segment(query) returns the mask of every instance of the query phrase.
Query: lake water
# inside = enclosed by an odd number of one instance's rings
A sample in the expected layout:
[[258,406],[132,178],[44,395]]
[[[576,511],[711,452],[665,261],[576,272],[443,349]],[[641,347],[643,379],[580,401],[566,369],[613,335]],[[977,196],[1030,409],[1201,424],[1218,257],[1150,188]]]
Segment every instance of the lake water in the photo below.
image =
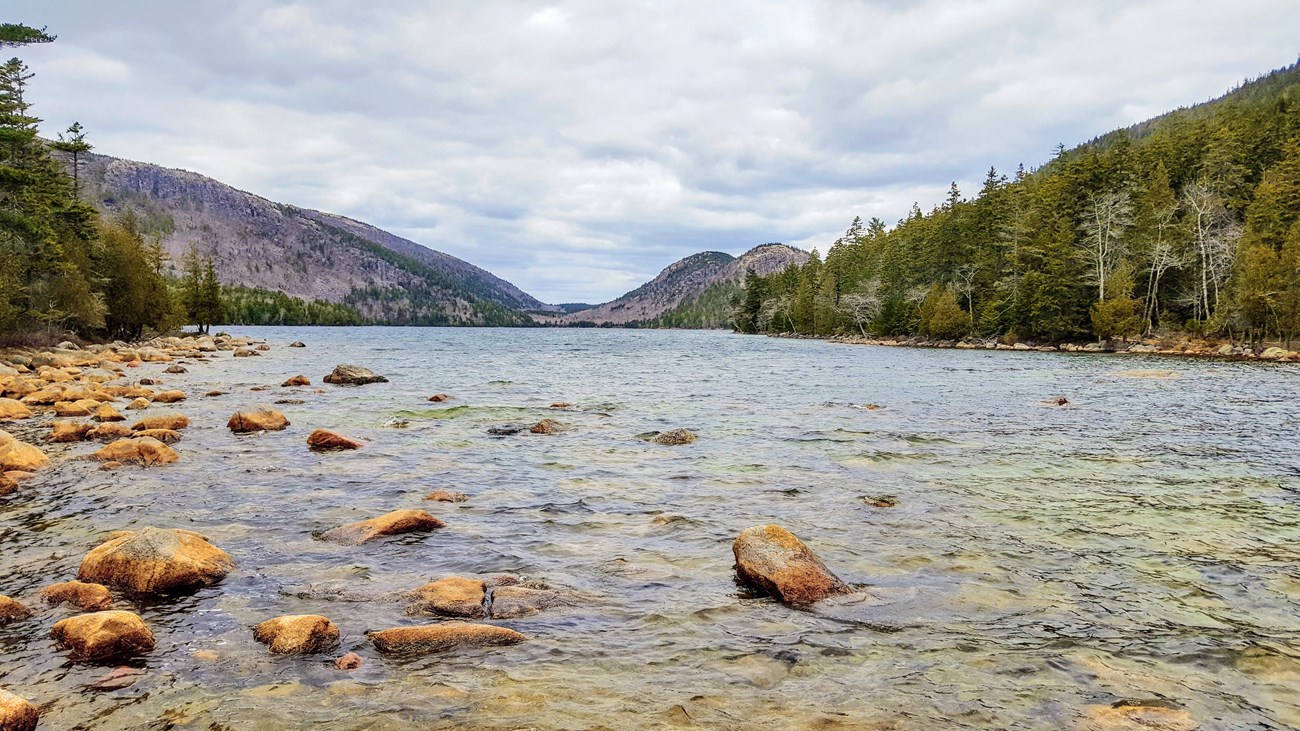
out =
[[[192,394],[178,409],[195,422],[178,445],[180,464],[100,472],[92,462],[62,460],[39,481],[0,501],[0,593],[22,597],[51,582],[72,579],[87,549],[108,531],[147,525],[195,529],[232,554],[238,568],[219,585],[171,602],[135,605],[158,639],[139,683],[113,692],[83,690],[109,668],[68,663],[47,637],[62,609],[0,630],[0,683],[43,707],[42,729],[998,729],[1094,728],[1093,712],[1123,698],[1162,699],[1182,707],[1207,730],[1300,728],[1300,370],[1287,366],[1133,357],[861,347],[699,331],[243,328],[275,346],[264,357],[198,362],[164,382]],[[363,632],[436,620],[406,617],[398,594],[443,576],[509,573],[582,592],[580,605],[500,622],[529,636],[523,645],[399,660],[377,655]],[[771,521],[793,530],[845,580],[868,585],[875,601],[812,612],[749,596],[733,580],[731,540],[746,527]],[[344,632],[338,654],[274,657],[252,639],[251,626],[274,615],[324,613]],[[321,530],[400,508],[425,508],[448,523],[442,531],[344,548],[314,538]],[[294,425],[284,432],[234,437],[224,424],[236,407],[300,397],[305,404],[279,406]],[[370,366],[390,384],[286,390],[277,384],[301,372],[316,384],[338,362]],[[319,454],[305,448],[306,433],[320,426],[368,441],[358,452]],[[567,425],[561,434],[491,437],[487,428],[548,417]],[[692,446],[657,447],[636,435],[678,426],[700,434]],[[470,494],[469,502],[448,505],[421,499],[438,487]],[[365,656],[363,668],[343,673],[328,663],[348,649]],[[91,452],[95,444],[48,448],[53,456]],[[1172,370],[1172,378],[1134,378],[1125,370]],[[874,507],[861,498],[895,495],[897,507]],[[131,376],[158,375],[165,364],[147,364]],[[455,396],[443,405],[425,401],[436,391]]]

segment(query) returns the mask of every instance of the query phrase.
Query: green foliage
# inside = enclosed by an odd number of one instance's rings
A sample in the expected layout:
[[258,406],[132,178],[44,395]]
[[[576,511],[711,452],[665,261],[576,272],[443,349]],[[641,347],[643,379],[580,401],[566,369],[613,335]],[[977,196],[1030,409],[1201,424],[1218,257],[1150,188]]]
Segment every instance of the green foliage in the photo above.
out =
[[1122,264],[1111,276],[1106,299],[1094,303],[1090,310],[1090,318],[1093,332],[1099,339],[1126,338],[1138,334],[1142,328],[1142,322],[1140,314],[1141,303],[1132,297],[1133,287],[1133,280],[1130,268]]
[[192,246],[184,258],[180,292],[186,319],[197,326],[200,332],[209,332],[212,324],[225,324],[227,319],[227,311],[220,282],[215,271],[215,263],[212,257],[200,255],[196,247]]
[[0,28],[0,48],[24,46],[25,45],[47,43],[54,41],[57,37],[48,33],[45,28],[38,29],[20,24],[10,23],[1,23]]
[[178,304],[172,296],[163,273],[166,258],[160,246],[147,244],[136,228],[134,219],[127,216],[101,226],[100,236],[102,264],[99,268],[104,277],[105,329],[109,337],[130,340],[140,339],[147,328],[162,332],[175,327],[181,319]]
[[939,340],[957,340],[963,338],[970,332],[972,320],[971,315],[961,308],[958,302],[956,292],[951,286],[942,287],[934,285],[920,307],[919,314],[919,329],[921,334]]
[[355,309],[345,304],[318,300],[307,301],[278,292],[257,288],[237,286],[224,288],[221,293],[224,304],[224,324],[241,325],[356,325],[369,324]]

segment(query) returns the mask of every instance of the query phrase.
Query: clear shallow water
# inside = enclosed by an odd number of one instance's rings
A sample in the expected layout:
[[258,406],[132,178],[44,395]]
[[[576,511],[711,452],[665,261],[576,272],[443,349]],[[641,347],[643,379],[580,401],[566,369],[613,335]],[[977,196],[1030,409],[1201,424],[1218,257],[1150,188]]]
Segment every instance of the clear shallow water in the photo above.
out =
[[[43,707],[42,729],[396,729],[400,728],[535,729],[1033,729],[1088,728],[1089,707],[1130,697],[1176,701],[1209,730],[1300,728],[1300,410],[1293,367],[1129,357],[879,348],[690,332],[533,330],[246,328],[276,346],[263,357],[194,363],[186,375],[160,377],[192,395],[176,409],[191,417],[176,466],[99,472],[93,463],[62,460],[38,483],[0,501],[0,592],[18,597],[74,575],[87,548],[106,531],[148,525],[197,529],[232,554],[238,568],[218,586],[173,602],[137,606],[159,641],[138,684],[114,692],[82,690],[109,668],[68,664],[46,636],[62,609],[0,630],[0,683]],[[367,643],[363,631],[435,620],[406,617],[396,594],[445,575],[515,573],[585,592],[587,604],[503,622],[531,637],[520,646],[404,660],[383,659]],[[795,532],[846,580],[870,584],[879,602],[812,613],[747,595],[734,584],[730,542],[743,527],[775,521]],[[328,666],[333,656],[275,658],[251,639],[253,623],[287,613],[325,613],[367,662],[348,674]],[[399,508],[426,508],[449,524],[436,533],[345,548],[317,541],[313,533]],[[235,407],[299,397],[305,404],[279,406],[294,424],[284,432],[237,438],[223,426]],[[316,384],[339,361],[369,366],[392,381],[359,388],[281,389],[283,379],[302,372]],[[318,426],[370,441],[358,453],[316,454],[305,449],[305,434]],[[564,434],[492,438],[487,427],[548,417],[568,425]],[[701,435],[694,445],[662,448],[636,439],[638,433],[682,426]],[[439,487],[471,494],[461,505],[424,502],[422,496]],[[1139,367],[1173,370],[1177,379],[1138,379],[1120,374]],[[871,508],[861,496],[896,495],[896,508]],[[424,401],[440,390],[456,397],[444,405]],[[84,444],[49,451],[71,455],[94,450]],[[151,363],[131,376],[156,375],[165,365]],[[579,410],[556,413],[552,401],[571,401]],[[1072,400],[1064,409],[1042,404],[1056,395]],[[198,397],[213,387],[232,392],[220,398]]]

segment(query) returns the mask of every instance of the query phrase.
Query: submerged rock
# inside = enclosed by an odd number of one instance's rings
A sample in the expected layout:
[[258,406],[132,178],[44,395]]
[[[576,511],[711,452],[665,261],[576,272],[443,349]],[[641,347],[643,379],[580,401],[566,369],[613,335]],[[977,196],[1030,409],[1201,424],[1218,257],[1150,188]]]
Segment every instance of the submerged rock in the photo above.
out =
[[530,427],[530,432],[534,434],[553,434],[561,429],[561,424],[557,421],[550,419],[543,419]]
[[139,437],[146,437],[155,439],[168,445],[174,444],[182,439],[182,434],[178,431],[167,429],[147,429],[135,433]]
[[32,611],[22,603],[7,596],[0,595],[0,628],[8,624],[26,619],[32,615]]
[[152,651],[155,645],[152,633],[140,617],[132,612],[120,611],[103,611],[73,616],[56,623],[50,632],[52,637],[60,648],[70,650],[73,660],[88,662],[102,662],[128,658]]
[[364,445],[360,442],[325,429],[316,429],[308,436],[307,443],[310,449],[321,451],[333,451],[358,449]]
[[490,612],[492,619],[505,619],[522,617],[538,613],[545,609],[561,606],[568,606],[573,603],[571,598],[556,590],[533,588],[515,585],[494,588],[491,598]]
[[443,490],[439,489],[432,492],[425,497],[426,500],[455,503],[464,502],[468,500],[469,496],[462,492]]
[[408,614],[425,615],[438,615],[471,618],[482,618],[486,616],[484,605],[486,597],[486,584],[481,580],[453,576],[426,584],[411,592],[415,601],[405,609]]
[[378,375],[366,368],[353,365],[338,365],[332,372],[323,379],[326,383],[336,384],[361,385],[375,383],[386,383],[389,379]]
[[1087,731],[1193,731],[1200,726],[1191,714],[1174,703],[1160,699],[1124,699],[1109,705],[1096,705],[1087,707],[1083,727]]
[[247,433],[263,431],[275,431],[282,430],[291,424],[289,420],[280,412],[268,407],[258,407],[253,409],[241,410],[232,415],[227,425],[232,432],[239,433]]
[[282,387],[310,386],[311,384],[309,379],[305,375],[296,375],[288,379],[282,383]]
[[50,462],[49,458],[39,449],[27,443],[20,441],[7,432],[0,430],[0,471],[11,471],[34,472],[48,466]]
[[83,582],[74,580],[51,585],[41,589],[38,595],[42,600],[51,605],[69,604],[84,611],[96,611],[108,609],[112,604],[112,597],[108,588],[100,584]]
[[346,545],[359,545],[381,537],[414,532],[428,532],[441,528],[445,525],[442,521],[422,510],[405,509],[393,511],[384,515],[334,528],[322,534],[323,540]]
[[358,654],[354,652],[348,652],[334,661],[334,668],[341,670],[352,670],[361,667],[363,663],[363,658]]
[[329,619],[320,615],[284,615],[258,624],[254,629],[254,637],[256,641],[269,646],[271,652],[277,654],[312,654],[326,651],[337,645],[340,635],[338,627]]
[[733,544],[737,576],[744,583],[770,596],[792,604],[810,604],[832,596],[850,593],[852,589],[830,571],[815,554],[794,535],[780,526],[770,524],[748,528],[741,532]]
[[0,688],[0,728],[4,731],[33,731],[37,728],[39,721],[39,713],[35,706],[26,699]]
[[91,456],[97,460],[139,464],[146,466],[179,462],[179,455],[163,442],[148,436],[119,439],[101,448]]
[[385,653],[404,655],[419,655],[469,647],[488,647],[514,645],[527,640],[523,634],[507,628],[488,625],[454,622],[437,624],[389,629],[370,633],[369,637],[378,650]]
[[663,432],[656,433],[651,439],[655,444],[670,446],[683,445],[692,443],[697,440],[697,436],[692,432],[686,429],[679,428]]
[[451,399],[451,395],[444,393],[439,393],[429,397],[428,401],[436,403],[439,403],[447,401]]
[[223,578],[234,566],[228,554],[208,541],[206,537],[188,530],[146,527],[136,531],[125,531],[90,551],[81,563],[77,579],[102,584],[141,594],[161,594],[187,591],[211,585]]

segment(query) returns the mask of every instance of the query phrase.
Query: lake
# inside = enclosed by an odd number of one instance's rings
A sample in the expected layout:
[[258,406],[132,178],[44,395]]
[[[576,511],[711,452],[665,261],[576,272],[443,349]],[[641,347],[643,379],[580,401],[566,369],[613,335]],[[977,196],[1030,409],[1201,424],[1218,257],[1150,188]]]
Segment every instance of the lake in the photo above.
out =
[[[886,348],[682,331],[344,328],[231,328],[273,344],[264,357],[199,361],[163,382],[191,394],[178,408],[157,405],[146,414],[180,411],[191,417],[175,465],[101,472],[93,462],[61,459],[38,482],[0,501],[0,593],[18,597],[74,576],[85,551],[109,531],[148,525],[198,530],[231,554],[237,567],[221,584],[173,601],[118,605],[139,611],[158,639],[138,683],[110,692],[82,689],[112,668],[70,664],[48,638],[47,625],[64,613],[0,629],[0,683],[42,707],[42,729],[950,729],[1108,728],[1104,709],[1123,699],[1157,699],[1179,707],[1208,730],[1300,728],[1300,404],[1295,367],[1146,357]],[[582,596],[578,604],[500,622],[529,636],[524,644],[404,660],[376,654],[363,632],[436,620],[406,616],[400,594],[443,576],[504,574],[540,580]],[[797,534],[844,580],[867,586],[874,601],[809,611],[751,595],[735,583],[731,542],[744,527],[776,522]],[[337,654],[275,657],[252,639],[251,626],[279,614],[328,615],[344,633]],[[326,529],[400,508],[424,508],[447,522],[444,530],[343,547],[314,537]],[[235,408],[286,398],[306,403],[278,406],[293,423],[287,431],[236,437],[224,425]],[[389,377],[390,383],[313,390],[337,363],[356,363]],[[368,442],[355,453],[311,453],[304,438],[319,426]],[[555,435],[490,436],[488,428],[550,417],[566,426]],[[695,444],[659,447],[637,435],[679,426],[699,434]],[[362,668],[343,673],[329,663],[348,649],[365,657]],[[422,500],[438,488],[468,493],[463,504]],[[49,446],[51,456],[89,453],[97,444]],[[312,379],[310,390],[278,387],[298,372]],[[131,376],[158,376],[166,364],[146,364]]]

